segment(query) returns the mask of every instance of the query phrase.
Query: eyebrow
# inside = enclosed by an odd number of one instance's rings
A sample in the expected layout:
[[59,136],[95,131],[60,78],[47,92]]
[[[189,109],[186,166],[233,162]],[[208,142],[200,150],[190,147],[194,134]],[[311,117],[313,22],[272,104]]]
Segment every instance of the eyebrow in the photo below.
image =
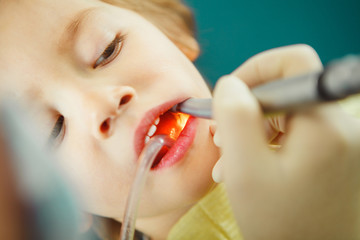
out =
[[66,31],[67,35],[71,36],[75,36],[78,31],[80,25],[97,9],[99,8],[97,7],[94,7],[90,8],[83,10],[77,14],[76,15],[74,18],[66,28]]
[[64,48],[64,46],[67,46],[69,40],[70,41],[71,41],[75,38],[79,31],[79,27],[82,25],[84,21],[89,18],[89,16],[93,14],[99,7],[92,7],[83,10],[77,13],[75,16],[65,28],[65,30],[63,34],[62,35],[59,46],[60,46],[60,50]]

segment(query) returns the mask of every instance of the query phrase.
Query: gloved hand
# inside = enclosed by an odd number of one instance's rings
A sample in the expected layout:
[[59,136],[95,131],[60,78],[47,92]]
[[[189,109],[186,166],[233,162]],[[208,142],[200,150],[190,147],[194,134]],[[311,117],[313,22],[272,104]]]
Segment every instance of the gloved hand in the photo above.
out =
[[275,151],[269,148],[269,142],[260,107],[248,88],[272,80],[317,70],[322,67],[317,55],[310,47],[299,45],[276,49],[260,54],[249,60],[232,74],[219,80],[214,91],[214,108],[217,127],[214,140],[221,148],[223,154],[221,162],[214,168],[214,175],[224,180],[235,215],[245,239],[359,239],[360,199],[360,121],[347,115],[335,104],[327,104],[302,111],[287,117],[282,127],[286,132],[281,139],[282,147]]

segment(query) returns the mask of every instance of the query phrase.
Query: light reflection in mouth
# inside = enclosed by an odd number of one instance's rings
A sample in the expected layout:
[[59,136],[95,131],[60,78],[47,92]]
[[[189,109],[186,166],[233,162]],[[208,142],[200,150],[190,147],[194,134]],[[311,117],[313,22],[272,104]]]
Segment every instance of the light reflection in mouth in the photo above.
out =
[[[183,130],[190,116],[186,114],[180,113],[176,113],[168,111],[159,116],[150,127],[148,132],[145,138],[145,143],[149,142],[149,139],[157,135],[164,135],[168,136],[176,141]],[[151,168],[155,169],[169,150],[165,145],[160,151],[155,160]]]
[[[171,111],[172,107],[176,104],[184,100],[185,98],[178,98],[154,107],[148,110],[144,115],[135,131],[134,140],[134,150],[138,157],[139,157],[147,141],[152,137],[156,135],[165,135],[174,140],[174,145],[168,149],[163,149],[160,153],[151,170],[162,170],[171,167],[185,159],[184,157],[192,145],[196,135],[198,123],[197,119],[189,115],[183,113],[179,113]],[[181,164],[177,165],[181,167]]]

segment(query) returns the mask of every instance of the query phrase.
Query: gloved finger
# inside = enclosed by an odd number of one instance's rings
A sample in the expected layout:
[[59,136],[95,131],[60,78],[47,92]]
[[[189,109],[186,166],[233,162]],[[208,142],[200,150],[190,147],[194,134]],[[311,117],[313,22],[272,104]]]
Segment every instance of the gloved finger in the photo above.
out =
[[275,139],[280,135],[284,134],[285,133],[286,121],[286,116],[284,115],[279,115],[264,119],[264,124],[268,141],[270,143],[272,143],[274,139]]
[[233,72],[232,74],[243,80],[247,85],[251,87],[265,83],[274,80],[306,73],[310,71],[322,70],[322,63],[314,49],[306,45],[301,44],[299,45],[295,45],[282,47],[269,50],[256,55],[248,60]]
[[214,182],[219,183],[223,181],[223,162],[221,157],[216,163],[214,167],[213,168],[212,173],[212,177]]
[[213,137],[213,141],[214,143],[217,147],[221,147],[220,133],[219,135],[219,133],[215,133]]
[[[289,156],[291,153],[297,157],[292,157],[293,161],[286,161],[290,164],[296,164],[295,168],[300,168],[305,165],[312,166],[317,165],[322,166],[321,160],[333,159],[333,155],[337,155],[345,149],[348,149],[352,142],[358,142],[351,138],[356,135],[357,124],[351,124],[354,122],[335,104],[323,104],[325,105],[315,107],[299,112],[288,120],[288,135],[286,141],[283,145],[283,155]],[[318,159],[316,162],[312,161],[308,162],[307,159]],[[317,157],[314,157],[315,153]]]
[[226,166],[234,165],[233,171],[242,170],[247,171],[258,167],[262,167],[263,163],[261,155],[269,153],[267,145],[266,134],[264,127],[262,113],[259,105],[248,88],[244,83],[234,76],[229,75],[220,79],[215,88],[214,95],[214,106],[215,120],[217,121],[218,129],[221,139],[221,143]]

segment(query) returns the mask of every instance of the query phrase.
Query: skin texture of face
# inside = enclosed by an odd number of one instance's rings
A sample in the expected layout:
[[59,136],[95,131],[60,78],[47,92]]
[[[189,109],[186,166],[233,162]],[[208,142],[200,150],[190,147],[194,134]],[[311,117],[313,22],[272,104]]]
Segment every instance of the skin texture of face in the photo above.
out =
[[[64,116],[64,127],[55,141],[55,151],[58,155],[60,163],[81,194],[84,204],[84,210],[90,213],[121,220],[125,202],[136,167],[137,156],[134,149],[134,137],[136,129],[147,111],[166,102],[195,97],[206,98],[212,96],[204,81],[192,63],[170,40],[148,21],[134,12],[98,1],[72,0],[55,1],[41,0],[27,0],[11,1],[0,1],[0,95],[15,98],[24,104],[38,123],[39,133],[45,143],[59,117]],[[209,128],[209,121],[197,119],[198,123],[194,142],[181,161],[170,167],[150,172],[144,191],[139,211],[138,228],[150,234],[169,228],[184,212],[212,188],[211,170],[218,157],[218,150],[213,146]],[[112,42],[116,44],[120,41],[118,45],[119,52],[115,57],[104,55],[104,51]],[[78,22],[73,22],[77,18],[83,19]]]

